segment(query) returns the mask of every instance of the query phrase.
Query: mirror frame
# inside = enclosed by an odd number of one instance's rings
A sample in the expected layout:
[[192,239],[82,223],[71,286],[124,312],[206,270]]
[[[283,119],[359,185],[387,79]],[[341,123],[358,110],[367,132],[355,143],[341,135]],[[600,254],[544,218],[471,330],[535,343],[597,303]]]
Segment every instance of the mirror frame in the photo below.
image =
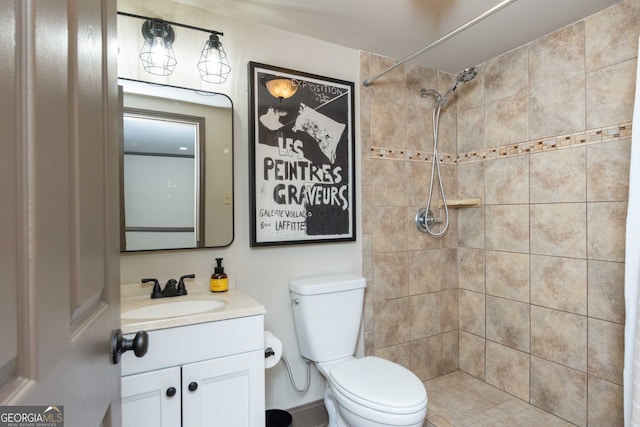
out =
[[[119,77],[118,82],[119,86],[120,124],[119,158],[120,224],[120,253],[151,252],[219,248],[229,247],[235,239],[235,133],[234,107],[233,100],[227,95],[223,93],[199,90],[191,88],[165,84],[159,84],[151,82],[127,78]],[[232,193],[231,214],[231,239],[227,244],[206,246],[204,242],[204,226],[198,230],[197,240],[198,244],[194,247],[141,249],[127,250],[125,234],[126,230],[124,182],[124,115],[128,113],[149,117],[172,117],[177,118],[202,119],[201,117],[171,112],[165,112],[125,106],[124,101],[125,94],[139,95],[195,103],[193,100],[169,97],[165,94],[157,94],[153,92],[159,89],[169,91],[186,91],[203,96],[222,96],[227,99],[230,105],[231,128],[231,189]],[[204,224],[205,218],[205,183],[200,182],[200,188],[198,216]],[[200,149],[201,156],[198,168],[206,173],[205,160],[206,147],[204,144]],[[145,88],[139,92],[126,90],[128,85],[133,85],[137,88]],[[213,106],[202,102],[203,106]]]

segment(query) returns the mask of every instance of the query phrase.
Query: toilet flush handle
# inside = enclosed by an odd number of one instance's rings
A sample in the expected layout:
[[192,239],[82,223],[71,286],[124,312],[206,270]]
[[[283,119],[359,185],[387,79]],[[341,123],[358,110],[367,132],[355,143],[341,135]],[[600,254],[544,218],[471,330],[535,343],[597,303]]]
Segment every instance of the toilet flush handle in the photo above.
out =
[[291,302],[292,300],[292,302],[297,305],[300,304],[300,298],[292,298]]

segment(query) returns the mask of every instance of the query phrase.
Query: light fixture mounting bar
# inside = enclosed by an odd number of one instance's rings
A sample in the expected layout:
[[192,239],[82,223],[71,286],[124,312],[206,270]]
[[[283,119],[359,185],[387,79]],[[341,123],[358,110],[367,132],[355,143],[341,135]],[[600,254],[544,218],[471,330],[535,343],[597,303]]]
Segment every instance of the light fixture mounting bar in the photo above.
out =
[[214,30],[183,24],[162,19],[158,18],[154,18],[140,15],[134,14],[118,11],[117,14],[120,15],[145,20],[149,20],[163,23],[175,26],[203,32],[210,34],[214,34],[216,35],[223,36],[225,33]]

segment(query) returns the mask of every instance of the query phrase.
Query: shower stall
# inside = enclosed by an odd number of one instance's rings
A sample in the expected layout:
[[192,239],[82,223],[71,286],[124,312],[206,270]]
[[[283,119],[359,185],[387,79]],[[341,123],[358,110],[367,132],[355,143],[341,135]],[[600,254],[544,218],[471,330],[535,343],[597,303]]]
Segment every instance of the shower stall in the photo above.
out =
[[[560,425],[622,425],[624,337],[624,238],[634,86],[618,84],[635,78],[637,45],[614,53],[600,33],[589,32],[588,28],[606,28],[607,40],[622,39],[640,31],[639,21],[624,18],[638,15],[637,3],[627,1],[476,66],[476,77],[463,84],[472,74],[453,74],[408,64],[395,68],[393,79],[380,79],[381,91],[361,87],[362,159],[363,261],[368,280],[364,325],[365,351],[407,366],[426,383],[462,373],[549,414]],[[415,211],[426,207],[431,173],[436,179],[439,166],[448,199],[483,198],[479,208],[450,209],[448,229],[439,239],[415,229]],[[361,53],[362,78],[394,62],[388,58]],[[438,182],[433,182],[432,200],[442,199]],[[438,168],[432,165],[436,125]],[[438,402],[430,394],[430,415]],[[441,208],[435,218],[446,219]]]

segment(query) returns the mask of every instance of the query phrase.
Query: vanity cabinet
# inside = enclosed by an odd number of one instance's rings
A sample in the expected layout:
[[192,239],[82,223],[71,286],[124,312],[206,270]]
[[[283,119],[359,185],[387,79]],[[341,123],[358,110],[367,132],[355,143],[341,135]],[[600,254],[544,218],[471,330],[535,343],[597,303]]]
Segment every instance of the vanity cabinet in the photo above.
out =
[[148,354],[141,358],[137,358],[129,352],[122,355],[122,404],[123,426],[149,427],[171,427],[230,426],[265,427],[264,378],[263,316],[259,315],[152,331],[148,331],[149,337]]

